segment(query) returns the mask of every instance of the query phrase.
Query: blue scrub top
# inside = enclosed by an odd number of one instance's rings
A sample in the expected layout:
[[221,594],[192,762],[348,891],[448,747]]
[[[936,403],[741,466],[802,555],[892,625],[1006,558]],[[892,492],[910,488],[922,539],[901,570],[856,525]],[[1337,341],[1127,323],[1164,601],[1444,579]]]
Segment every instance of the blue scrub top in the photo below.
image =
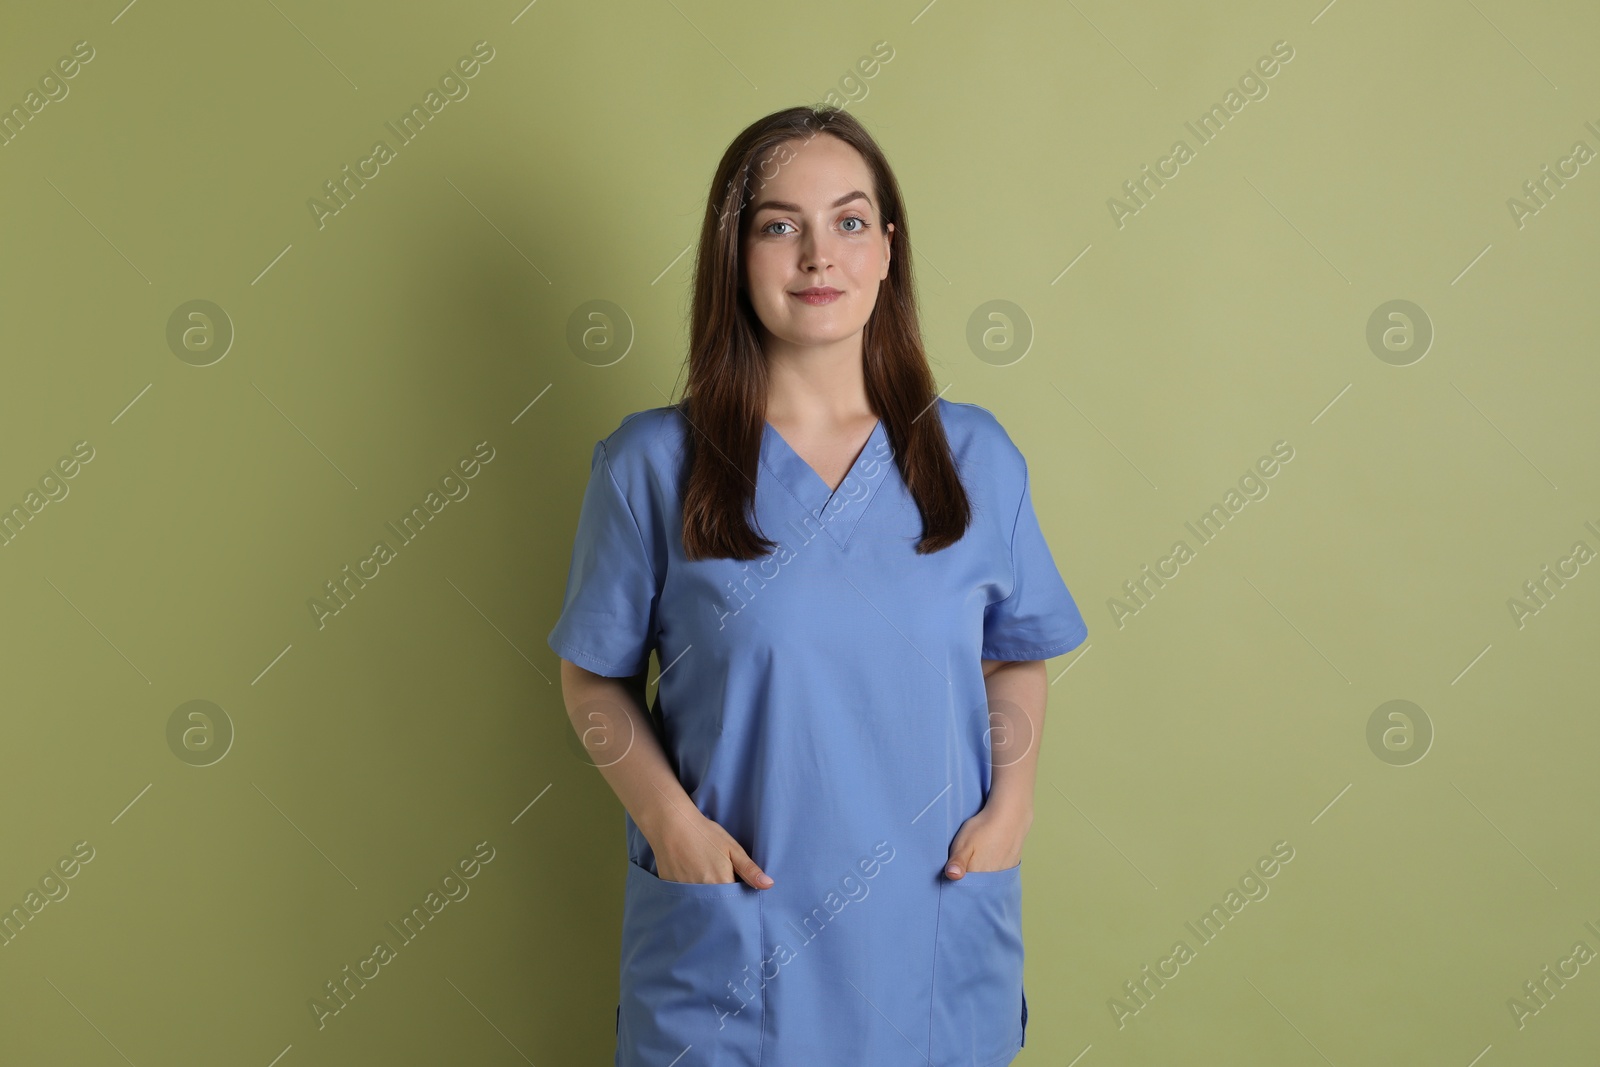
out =
[[1010,1062],[1026,1037],[1020,866],[950,880],[941,873],[957,828],[984,805],[992,780],[982,659],[1033,660],[1059,656],[1085,641],[1087,626],[1054,563],[1033,508],[1026,460],[990,411],[940,398],[936,406],[972,506],[973,523],[955,546],[924,556],[913,551],[923,525],[879,422],[838,489],[832,489],[766,422],[755,498],[757,529],[780,546],[762,560],[685,560],[680,538],[687,424],[674,406],[635,412],[596,445],[579,517],[563,610],[547,641],[557,655],[602,676],[629,676],[644,672],[653,649],[662,667],[653,705],[666,755],[698,810],[727,829],[776,885],[678,883],[658,878],[650,843],[625,813],[628,865],[623,910],[616,1067],[989,1067]]

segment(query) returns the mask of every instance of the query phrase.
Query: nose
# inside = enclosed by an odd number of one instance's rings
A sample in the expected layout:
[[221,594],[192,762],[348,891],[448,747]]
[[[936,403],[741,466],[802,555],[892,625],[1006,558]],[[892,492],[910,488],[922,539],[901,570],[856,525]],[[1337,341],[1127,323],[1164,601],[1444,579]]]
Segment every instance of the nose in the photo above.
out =
[[830,243],[831,236],[820,229],[814,228],[801,237],[799,244],[800,252],[800,267],[804,270],[814,270],[821,274],[834,261]]

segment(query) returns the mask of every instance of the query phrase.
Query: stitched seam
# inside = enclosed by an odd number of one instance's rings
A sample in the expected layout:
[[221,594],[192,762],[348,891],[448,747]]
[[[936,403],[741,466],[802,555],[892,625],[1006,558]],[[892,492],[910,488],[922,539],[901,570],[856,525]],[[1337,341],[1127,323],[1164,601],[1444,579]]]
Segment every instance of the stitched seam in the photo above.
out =
[[[604,440],[600,440],[599,446],[607,477],[630,519],[640,546],[641,555],[650,571],[655,596],[658,600],[665,590],[662,579],[656,572],[653,556],[646,542],[637,518],[627,497],[616,478],[609,462],[609,453]],[[651,626],[646,635],[646,647],[644,652],[645,666],[642,670],[647,670],[651,648],[658,644],[659,616],[652,610]],[[629,669],[621,665],[612,665],[618,669]]]
[[565,658],[571,659],[572,656],[579,656],[596,664],[615,670],[628,670],[623,664],[615,663],[569,643],[563,642],[561,646],[562,650],[572,654]]
[[1011,590],[1007,597],[991,606],[991,610],[997,609],[1009,601],[1015,594],[1017,589],[1014,544],[1023,504],[1028,498],[1029,476],[1027,462],[1024,456],[1023,460],[1024,478],[1023,489],[1018,505],[1008,546],[1012,584]]
[[768,470],[772,475],[774,481],[781,485],[791,498],[803,509],[809,514],[813,514],[810,509],[795,493],[783,479],[773,465],[763,458],[760,465]]
[[653,582],[659,594],[661,585],[659,576],[655,572],[654,562],[637,519],[626,496],[615,477],[609,462],[609,453],[603,440],[599,444],[601,452],[601,459],[609,481],[622,503],[625,510],[629,516],[639,542],[643,556],[650,570]]
[[[821,527],[823,532],[827,532],[830,525],[824,517],[816,513],[798,497],[793,490],[783,479],[773,465],[763,458],[760,463],[760,467],[765,468],[771,475],[771,481],[779,485],[802,510],[805,514],[816,521]],[[766,537],[763,531],[759,531],[759,517],[755,515],[755,500],[753,495],[750,509],[752,514],[757,520],[755,525],[762,537]],[[800,547],[810,544],[816,538],[812,535]],[[799,528],[809,534],[811,527],[803,525]],[[830,535],[837,543],[837,535]],[[791,524],[791,530],[795,528]]]
[[984,645],[980,653],[984,659],[1014,659],[1019,657],[1006,655],[1008,651],[1013,653],[1034,654],[1036,658],[1051,658],[1036,655],[1040,653],[1060,654],[1054,650],[1069,651],[1081,643],[1087,635],[1087,626],[1074,630],[1072,638],[1065,638],[1048,644],[1028,647],[1015,647],[1008,650],[1003,646]]
[[928,1028],[928,1058],[930,1065],[934,1063],[933,1056],[934,1051],[932,1037],[934,1011],[938,1000],[937,978],[938,940],[939,930],[942,919],[942,907],[945,885],[942,881],[939,885],[933,943],[932,965],[930,975],[930,1010]]
[[[864,517],[864,513],[876,499],[883,483],[889,477],[886,469],[871,486],[867,498],[860,508],[852,525],[844,540],[840,542],[841,548],[847,547],[848,543]],[[854,474],[855,468],[866,451],[881,430],[887,444],[888,432],[886,425],[880,420],[845,476],[846,481]],[[895,467],[898,475],[898,463],[891,447],[889,464]]]
[[[789,496],[805,513],[808,517],[816,522],[823,532],[843,548],[845,542],[840,542],[835,527],[827,510],[827,504],[831,501],[832,497],[819,508],[814,510],[808,506],[782,478],[772,466],[763,460],[761,466],[765,467],[772,475],[772,480],[780,485]],[[800,547],[811,543],[816,537],[810,537]],[[801,529],[809,531],[809,527],[802,526]]]
[[[811,518],[815,520],[830,537],[842,548],[846,547],[860,519],[859,515],[849,531],[841,542],[828,510],[828,506],[843,486],[843,481],[840,486],[829,490],[830,496],[819,509],[813,510],[801,500],[795,492],[782,478],[772,464],[763,456],[760,465],[773,474],[773,480],[779,483],[796,503],[800,505]],[[860,462],[860,457],[864,455],[873,438],[876,437],[881,426],[887,441],[887,429],[880,420],[879,425],[875,427],[867,442],[863,444],[862,448],[846,474],[845,479],[848,480],[854,473],[856,464]],[[808,463],[801,459],[802,465],[806,467],[811,476],[826,489],[826,483],[815,471]],[[877,489],[876,484],[861,510],[865,510],[877,496]],[[794,453],[792,446],[787,449],[798,458],[798,453]],[[781,436],[774,428],[774,432],[781,440]],[[763,436],[767,427],[763,426]],[[804,543],[809,544],[813,537]]]
[[[767,982],[763,981],[761,987],[761,1000],[762,1006],[758,1034],[757,1067],[760,1067],[764,1054],[764,1040],[766,1028],[767,1004]],[[764,909],[762,898],[759,894],[756,899],[758,916],[758,954],[764,950],[765,943],[764,924]]]

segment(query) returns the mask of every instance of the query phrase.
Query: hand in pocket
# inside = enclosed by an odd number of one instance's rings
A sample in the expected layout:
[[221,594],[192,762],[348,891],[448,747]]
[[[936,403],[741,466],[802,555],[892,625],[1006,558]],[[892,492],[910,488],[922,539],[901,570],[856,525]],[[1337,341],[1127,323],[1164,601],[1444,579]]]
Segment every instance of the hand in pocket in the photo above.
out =
[[719,824],[696,810],[688,811],[676,806],[658,834],[660,841],[651,840],[658,878],[667,881],[696,884],[725,884],[733,882],[736,876],[755,888],[770,888],[774,883],[730,834]]

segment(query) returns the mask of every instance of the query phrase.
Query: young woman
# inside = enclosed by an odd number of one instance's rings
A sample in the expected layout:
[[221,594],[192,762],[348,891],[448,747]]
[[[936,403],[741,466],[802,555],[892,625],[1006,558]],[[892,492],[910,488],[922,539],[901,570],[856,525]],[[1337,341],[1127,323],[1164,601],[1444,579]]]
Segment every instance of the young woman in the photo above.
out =
[[[680,403],[633,413],[595,446],[560,617],[547,640],[561,659],[565,703],[588,751],[626,809],[627,866],[615,1064],[619,1067],[987,1067],[1010,1062],[1025,1039],[1020,857],[1028,827],[1047,685],[1043,661],[1081,645],[1088,630],[1036,522],[1025,459],[988,409],[938,397],[917,326],[905,205],[880,147],[847,111],[799,107],[765,116],[732,141],[717,170],[699,238],[687,394]],[[646,707],[646,674],[652,649],[661,663],[653,706]]]

